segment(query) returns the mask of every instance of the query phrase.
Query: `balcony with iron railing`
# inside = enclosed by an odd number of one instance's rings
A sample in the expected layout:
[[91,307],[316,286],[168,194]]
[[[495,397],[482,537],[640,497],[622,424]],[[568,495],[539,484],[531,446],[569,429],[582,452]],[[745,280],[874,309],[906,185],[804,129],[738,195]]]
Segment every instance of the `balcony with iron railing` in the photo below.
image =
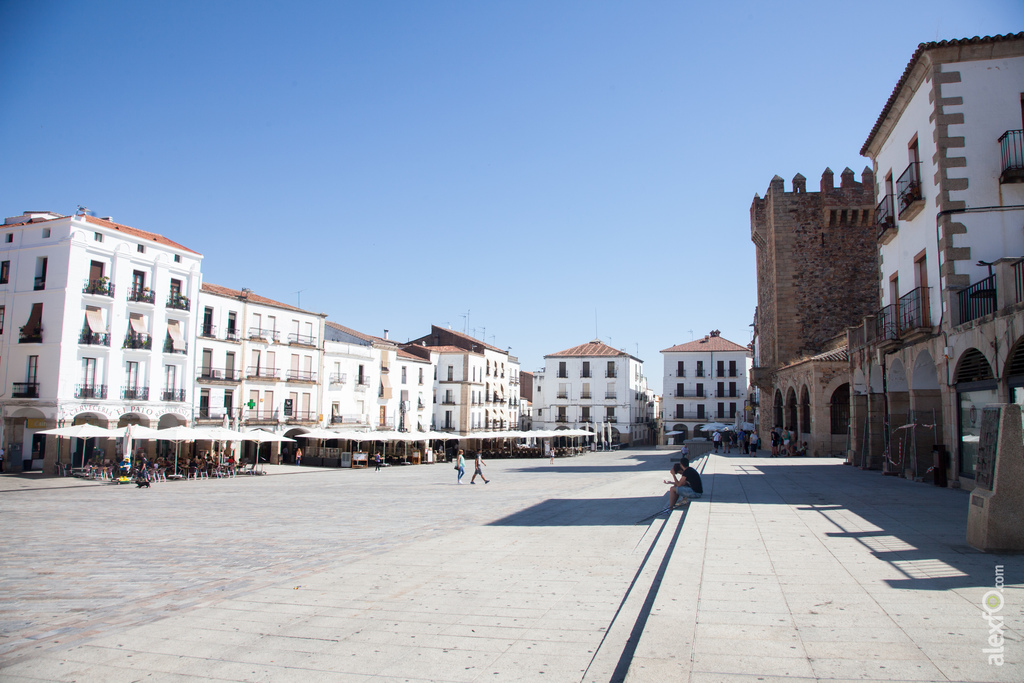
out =
[[316,373],[312,371],[308,371],[293,369],[288,369],[285,379],[289,382],[304,383],[316,383]]
[[606,392],[605,395],[605,399],[616,399],[618,393],[614,392]]
[[453,397],[450,397],[446,396],[441,402],[442,405],[456,405],[456,403]]
[[228,328],[224,335],[224,341],[239,342],[241,341],[241,335],[237,329]]
[[187,354],[187,342],[185,342],[184,348],[175,348],[172,338],[168,335],[164,342],[163,352],[171,354]]
[[333,424],[359,424],[364,425],[368,423],[367,417],[362,414],[332,414],[330,421]]
[[997,310],[996,281],[996,276],[992,275],[958,292],[957,292],[959,307],[959,319],[958,324],[963,324],[993,313]]
[[45,277],[38,277],[38,276],[34,278],[34,285],[33,289],[36,291],[45,290]]
[[185,402],[186,398],[186,391],[183,389],[164,389],[161,394],[161,400],[168,402]]
[[908,220],[914,218],[924,206],[920,169],[920,162],[911,162],[896,183],[896,201],[898,209],[898,218]]
[[592,415],[581,415],[579,421],[582,423],[593,423],[594,419]]
[[147,401],[149,398],[149,386],[141,387],[136,386],[134,387],[123,387],[121,393],[121,399],[130,401],[134,400],[141,401]]
[[887,244],[896,235],[896,224],[894,210],[894,198],[892,194],[886,194],[875,210],[875,224],[878,231],[877,237],[883,244]]
[[311,335],[304,335],[297,333],[290,333],[288,336],[288,341],[289,345],[294,345],[310,347],[317,347],[317,342],[316,337]]
[[558,423],[567,423],[569,418],[565,415],[560,414],[555,416],[555,422]]
[[580,397],[583,400],[588,400],[592,399],[592,393],[588,391],[584,392],[581,392]]
[[136,333],[129,332],[126,336],[123,345],[122,349],[138,349],[147,350],[152,348],[152,336],[148,334]]
[[277,342],[279,341],[279,333],[275,330],[256,327],[251,327],[248,332],[248,338],[255,340],[263,340]]
[[249,379],[253,379],[276,380],[279,378],[279,371],[277,368],[273,368],[260,366],[250,366],[246,368],[246,377]]
[[613,369],[609,369],[611,370],[606,370],[605,377],[608,378],[617,378],[617,371]]
[[251,409],[246,412],[246,419],[247,423],[277,423],[276,411],[272,409],[266,410]]
[[316,422],[318,415],[316,411],[312,410],[294,410],[291,416],[285,416],[285,421],[289,423],[308,422]]
[[85,384],[79,384],[75,386],[74,397],[77,399],[107,399],[107,385]]
[[200,367],[197,374],[197,380],[201,382],[237,382],[241,381],[241,373],[239,369],[229,368]]
[[84,329],[80,335],[79,340],[79,344],[86,345],[110,346],[110,333],[99,333],[93,332],[88,329]]
[[13,382],[11,397],[14,398],[39,398],[39,382]]
[[568,399],[568,391],[558,391],[556,395],[557,400],[558,399]]
[[1024,130],[1007,130],[999,139],[1002,167],[1000,178],[1000,184],[1024,182]]
[[919,287],[899,298],[899,334],[901,338],[905,338],[916,330],[930,330],[930,324],[928,288]]
[[222,422],[225,417],[230,415],[230,411],[226,408],[220,407],[200,406],[197,410],[196,417],[198,421]]
[[88,294],[113,298],[115,290],[114,284],[110,283],[108,278],[104,277],[103,278],[86,280],[83,290],[83,294]]
[[133,287],[129,291],[127,299],[130,302],[154,304],[155,302],[155,292],[146,287]]
[[203,325],[199,331],[199,336],[203,338],[212,339],[216,339],[216,326],[212,325]]
[[347,373],[331,373],[329,377],[329,384],[343,384],[347,382]]
[[43,328],[39,326],[30,329],[27,325],[20,327],[18,343],[42,343],[43,339]]
[[605,422],[612,423],[616,423],[617,421],[617,417],[613,415],[606,415],[604,419]]
[[166,307],[178,310],[190,310],[190,301],[188,297],[176,292],[171,292],[166,303]]
[[877,312],[875,319],[875,339],[882,341],[894,341],[899,339],[898,307],[896,303],[884,307]]

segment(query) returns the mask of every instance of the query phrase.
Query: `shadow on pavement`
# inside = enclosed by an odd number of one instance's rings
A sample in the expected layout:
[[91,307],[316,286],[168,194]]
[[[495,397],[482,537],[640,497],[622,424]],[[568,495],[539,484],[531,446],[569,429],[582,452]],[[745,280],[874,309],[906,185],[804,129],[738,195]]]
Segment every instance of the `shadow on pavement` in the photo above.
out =
[[516,513],[490,523],[489,526],[599,526],[632,525],[645,515],[653,513],[665,505],[665,497],[643,497],[604,499],[550,499]]

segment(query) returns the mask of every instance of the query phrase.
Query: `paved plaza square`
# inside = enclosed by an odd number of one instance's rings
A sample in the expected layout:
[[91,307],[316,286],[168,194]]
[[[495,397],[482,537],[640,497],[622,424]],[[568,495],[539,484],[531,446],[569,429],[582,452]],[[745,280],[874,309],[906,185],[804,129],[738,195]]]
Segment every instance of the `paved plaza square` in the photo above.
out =
[[[271,467],[269,476],[154,484],[150,489],[50,478],[0,477],[0,503],[5,539],[0,555],[0,681],[602,681],[1023,680],[1024,557],[986,555],[965,544],[967,494],[857,470],[832,459],[778,459],[717,455],[699,459],[707,494],[688,509],[634,524],[664,506],[665,479],[673,453],[633,449],[555,460],[489,460],[487,485],[456,484],[456,473],[446,464],[359,470]],[[997,565],[1003,573],[1005,664],[992,666],[984,653],[991,632],[979,605],[994,585]]]

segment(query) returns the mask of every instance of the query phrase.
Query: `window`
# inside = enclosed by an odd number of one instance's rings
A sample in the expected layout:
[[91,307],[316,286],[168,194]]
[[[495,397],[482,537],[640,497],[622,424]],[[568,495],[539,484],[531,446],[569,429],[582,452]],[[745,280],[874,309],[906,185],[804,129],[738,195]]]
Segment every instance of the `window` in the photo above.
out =
[[181,261],[181,256],[177,254],[175,254],[174,257],[174,262],[176,263],[180,263]]
[[718,382],[717,385],[717,391],[716,396],[721,397],[725,395],[724,382]]
[[126,371],[125,388],[131,390],[136,390],[138,385],[139,367],[138,362],[128,361],[126,364]]
[[581,376],[585,378],[591,377],[590,361],[583,361],[582,366],[582,371]]
[[176,377],[177,373],[175,365],[167,365],[165,368],[165,381],[164,385],[166,391],[173,391],[176,387]]
[[99,242],[103,242],[103,235],[100,233],[96,232],[95,234],[94,232],[94,241]]
[[608,361],[607,364],[606,377],[610,377],[612,378],[616,377],[616,370],[614,361]]
[[696,371],[695,376],[700,377],[704,377],[704,372],[703,361],[696,361]]
[[176,296],[180,296],[181,292],[181,281],[177,279],[171,279],[170,286],[170,290],[172,294]]
[[401,370],[401,381],[402,385],[407,383],[407,367],[402,365]]
[[724,377],[725,375],[724,365],[724,361],[717,361],[717,377]]
[[145,246],[141,244],[140,244],[138,245],[137,246],[137,252],[140,253],[145,253]]
[[702,403],[697,406],[697,419],[701,420],[705,419],[705,407]]
[[685,397],[685,391],[684,384],[680,383],[677,383],[676,388],[676,392],[675,397]]
[[423,368],[419,368],[418,373],[418,381],[419,385],[423,385],[424,381],[424,375]]
[[559,362],[558,375],[559,378],[567,378],[567,366],[566,362]]
[[31,384],[35,384],[37,381],[38,359],[39,355],[31,355],[27,357],[26,376],[26,381]]
[[227,326],[227,334],[232,336],[236,334],[237,313],[232,311],[228,313]]
[[42,231],[42,238],[49,238],[51,235],[51,229],[49,228],[43,228]]
[[360,364],[358,367],[357,380],[357,384],[362,385],[366,384],[364,373],[364,365]]
[[453,381],[454,370],[453,366],[449,365],[447,369],[447,380],[449,381]]
[[729,361],[729,377],[737,377],[737,366],[736,361]]
[[0,262],[0,284],[7,284],[9,281],[10,265],[10,261],[8,260],[6,261]]
[[96,366],[96,358],[82,358],[82,383],[83,387],[89,389],[93,388],[95,384]]
[[0,306],[0,335],[2,335],[4,326],[5,314],[5,306]]
[[737,397],[737,382],[729,382],[729,397]]
[[5,242],[8,243],[12,243],[13,241],[13,235],[12,233],[9,233],[5,234]]
[[615,406],[606,406],[606,417],[609,421],[613,421],[615,417]]
[[677,361],[677,365],[676,376],[681,377],[685,377],[685,365],[684,361]]

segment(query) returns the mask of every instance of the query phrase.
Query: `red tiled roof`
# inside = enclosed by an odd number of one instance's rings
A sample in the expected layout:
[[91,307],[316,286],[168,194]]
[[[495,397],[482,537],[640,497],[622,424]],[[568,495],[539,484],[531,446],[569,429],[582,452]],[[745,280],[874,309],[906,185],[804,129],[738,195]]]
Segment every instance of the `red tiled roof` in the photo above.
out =
[[478,351],[472,351],[452,345],[428,346],[424,347],[431,351],[441,353],[453,353],[458,354],[471,353],[477,355],[482,355],[482,352]]
[[328,326],[368,342],[372,342],[378,339],[377,338],[357,331],[328,320],[324,322]]
[[631,356],[626,352],[612,348],[599,340],[593,340],[593,341],[564,350],[556,353],[545,355],[544,358],[555,357],[578,357],[601,356]]
[[903,73],[882,110],[860,151],[861,156],[867,156],[866,151],[873,138],[878,132],[891,110],[917,62],[926,51],[938,48],[968,46],[1024,39],[1024,32],[1021,33],[947,40],[936,42],[920,43],[910,59]]
[[142,230],[103,219],[92,216],[84,215],[75,217],[92,224],[121,232],[126,234],[146,241],[150,241],[194,254],[201,255],[197,252],[158,234]]
[[397,348],[397,357],[424,363],[429,363],[429,361],[425,359],[415,355],[401,348]]
[[478,345],[496,352],[507,354],[507,350],[496,347],[479,340],[469,335],[461,333],[451,329],[443,328],[434,325],[433,327],[439,330],[443,330],[444,332],[466,340],[469,343]]
[[316,313],[302,309],[261,296],[251,292],[244,292],[217,285],[207,283],[203,283],[202,290],[209,293],[226,297],[249,301],[256,303],[314,315],[321,315]]
[[705,336],[704,338],[687,343],[670,347],[662,350],[662,353],[675,352],[733,352],[737,351],[744,352],[748,351],[748,348],[730,341],[720,336]]

